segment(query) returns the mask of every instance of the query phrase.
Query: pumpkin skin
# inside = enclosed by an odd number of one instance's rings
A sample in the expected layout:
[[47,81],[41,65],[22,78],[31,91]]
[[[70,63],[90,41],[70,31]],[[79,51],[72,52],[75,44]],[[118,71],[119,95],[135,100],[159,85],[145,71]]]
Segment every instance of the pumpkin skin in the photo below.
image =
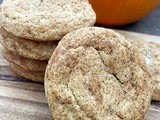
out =
[[149,13],[155,8],[159,5],[160,5],[160,0],[89,0],[89,1],[91,4],[96,13],[97,17],[96,23],[100,25],[115,26],[119,26],[128,24],[136,21],[143,17]]

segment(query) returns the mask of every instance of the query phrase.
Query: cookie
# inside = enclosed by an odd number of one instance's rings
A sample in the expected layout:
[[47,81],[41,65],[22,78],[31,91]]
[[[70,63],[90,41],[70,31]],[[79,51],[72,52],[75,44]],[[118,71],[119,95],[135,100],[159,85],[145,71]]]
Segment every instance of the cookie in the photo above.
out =
[[23,57],[15,53],[11,52],[4,48],[2,48],[2,52],[1,52],[4,57],[7,61],[11,62],[21,67],[26,70],[35,71],[42,71],[44,72],[46,68],[48,61],[43,61],[31,59]]
[[49,59],[52,54],[58,43],[58,41],[52,42],[42,42],[34,41],[26,39],[22,39],[14,36],[6,31],[6,30],[1,27],[0,30],[0,40],[3,46],[6,48],[10,51],[15,52],[20,55],[24,57],[38,60],[49,60]]
[[42,0],[24,0],[6,0],[8,1],[2,3],[1,8],[1,12],[2,10],[0,17],[1,17],[0,21],[2,26],[10,33],[18,37],[34,40],[41,41],[48,41],[59,40],[66,34],[70,32],[79,28],[90,26],[94,25],[96,19],[96,15],[88,1],[89,0]]
[[43,71],[39,72],[26,70],[19,66],[15,64],[10,62],[10,66],[13,71],[18,75],[27,79],[37,82],[44,82],[44,76],[45,72]]
[[149,65],[152,72],[153,80],[155,80],[155,88],[153,93],[152,100],[160,101],[160,45],[159,43],[151,42],[144,41],[140,40],[142,41],[132,41],[131,43],[138,47],[140,52],[143,54],[146,60],[148,65]]
[[72,32],[63,37],[63,38],[59,43],[53,54],[50,59],[46,69],[45,76],[45,91],[49,106],[54,119],[58,120],[67,119],[81,119],[104,120],[123,120],[121,119],[130,120],[138,120],[142,119],[145,113],[150,105],[151,98],[153,91],[151,80],[150,81],[151,76],[148,67],[144,58],[138,51],[138,49],[132,45],[119,34],[111,30],[103,28],[93,27],[87,27]]

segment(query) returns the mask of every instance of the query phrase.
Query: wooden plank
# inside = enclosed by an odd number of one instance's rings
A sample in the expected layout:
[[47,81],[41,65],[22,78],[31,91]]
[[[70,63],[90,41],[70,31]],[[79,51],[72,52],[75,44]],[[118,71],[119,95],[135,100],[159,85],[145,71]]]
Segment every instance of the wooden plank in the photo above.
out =
[[0,118],[2,118],[4,120],[45,120],[52,120],[52,117],[49,110],[48,105],[45,98],[44,89],[42,84],[33,83],[23,82],[12,81],[4,80],[0,80]]
[[[20,82],[6,81],[0,80],[0,96],[13,98],[32,101],[36,102],[45,103],[46,103],[46,100],[44,92],[43,85],[41,85],[34,83],[28,83]],[[17,94],[12,94],[15,93]],[[31,95],[33,96],[30,96]]]
[[[50,113],[46,98],[45,99],[44,87],[42,83],[38,83],[27,80],[18,76],[14,73],[12,71],[9,66],[8,62],[3,58],[1,54],[0,55],[0,120],[48,120],[52,120],[52,117]],[[115,30],[125,36],[127,40],[143,40],[152,41],[160,43],[160,36],[145,35],[145,34],[130,32]],[[160,118],[160,102],[155,102],[153,101],[148,111],[145,116],[145,120],[159,120]]]
[[153,42],[160,43],[160,36],[150,35],[141,33],[131,32],[120,30],[116,30],[114,31],[118,32],[124,36],[127,40],[131,41],[135,41],[139,40],[137,41],[141,40],[152,41]]

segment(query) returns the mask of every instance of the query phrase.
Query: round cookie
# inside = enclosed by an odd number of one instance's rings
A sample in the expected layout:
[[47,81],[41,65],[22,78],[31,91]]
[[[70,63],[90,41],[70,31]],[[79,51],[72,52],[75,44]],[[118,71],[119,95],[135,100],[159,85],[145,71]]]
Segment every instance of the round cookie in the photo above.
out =
[[9,33],[4,29],[1,26],[0,31],[0,41],[4,47],[10,51],[15,52],[20,55],[24,57],[38,60],[49,60],[49,59],[51,56],[58,43],[58,41],[52,42],[48,42],[44,41],[46,42],[40,41],[42,42],[29,40],[27,39],[23,39],[16,37]]
[[10,62],[11,63],[9,63],[12,70],[18,75],[27,79],[37,82],[44,82],[44,76],[45,72],[43,71],[39,72],[35,71],[32,71],[26,70],[19,66],[15,64]]
[[1,25],[10,33],[18,37],[34,40],[41,41],[48,41],[59,40],[66,34],[70,32],[79,28],[90,26],[94,25],[96,19],[96,15],[88,1],[89,0],[36,0],[6,0],[8,1],[2,3],[1,7],[1,11],[2,11],[0,16],[1,18]]
[[21,67],[26,70],[35,71],[45,71],[48,61],[43,61],[31,59],[23,57],[15,53],[11,52],[4,48],[3,47],[1,51],[2,53],[2,54],[6,60],[15,64]]
[[152,72],[153,80],[155,80],[155,88],[153,93],[152,100],[160,101],[160,43],[150,42],[144,41],[140,40],[142,41],[132,41],[131,43],[135,45],[139,48],[139,50],[144,56],[146,60],[148,65],[149,65]]
[[138,120],[142,119],[145,113],[150,105],[151,98],[153,91],[151,80],[150,81],[151,76],[147,65],[145,60],[143,56],[139,53],[137,48],[133,46],[119,34],[111,30],[103,28],[93,27],[87,27],[72,32],[63,37],[63,38],[59,43],[53,54],[50,59],[46,69],[45,76],[45,90],[46,96],[48,100],[49,106],[54,119],[83,119],[90,120],[88,119],[99,120],[119,120],[124,119],[129,120]]

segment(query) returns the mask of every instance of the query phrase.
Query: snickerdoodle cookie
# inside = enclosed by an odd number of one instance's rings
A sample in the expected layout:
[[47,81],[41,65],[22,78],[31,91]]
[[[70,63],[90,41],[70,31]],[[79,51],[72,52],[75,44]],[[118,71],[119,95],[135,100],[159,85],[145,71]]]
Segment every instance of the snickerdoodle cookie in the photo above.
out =
[[139,53],[137,48],[132,45],[119,34],[111,30],[103,28],[93,27],[87,27],[72,32],[63,37],[63,39],[59,42],[58,46],[55,50],[49,61],[46,71],[45,76],[45,90],[51,112],[53,116],[56,120],[68,119],[103,120],[123,120],[121,119],[130,120],[138,120],[142,119],[144,115],[150,104],[151,97],[153,92],[150,73],[144,57]]
[[55,42],[50,41],[48,42],[40,41],[42,42],[36,41],[25,39],[19,38],[14,36],[6,31],[6,30],[1,27],[0,28],[0,41],[4,47],[10,51],[15,52],[20,55],[24,57],[25,57],[38,60],[48,60],[52,54],[58,43],[58,41],[53,41]]
[[44,73],[46,72],[42,71],[34,71],[26,70],[19,66],[11,62],[9,63],[12,70],[18,75],[27,79],[37,82],[44,82]]
[[11,52],[4,48],[2,48],[1,51],[2,54],[6,60],[15,64],[21,67],[26,70],[35,71],[42,71],[44,72],[46,68],[48,61],[43,61],[31,59],[23,57],[13,52]]
[[18,37],[34,40],[41,41],[48,41],[59,40],[66,34],[70,32],[79,28],[90,26],[94,25],[96,19],[96,15],[88,1],[89,0],[7,0],[2,3],[1,7],[0,20],[2,26],[10,33]]
[[152,73],[153,79],[154,81],[155,79],[155,88],[153,93],[152,100],[160,101],[160,42],[158,43],[146,41],[139,40],[141,41],[132,41],[131,43],[135,45],[139,48],[139,50],[144,56],[147,62],[147,63],[150,67]]

